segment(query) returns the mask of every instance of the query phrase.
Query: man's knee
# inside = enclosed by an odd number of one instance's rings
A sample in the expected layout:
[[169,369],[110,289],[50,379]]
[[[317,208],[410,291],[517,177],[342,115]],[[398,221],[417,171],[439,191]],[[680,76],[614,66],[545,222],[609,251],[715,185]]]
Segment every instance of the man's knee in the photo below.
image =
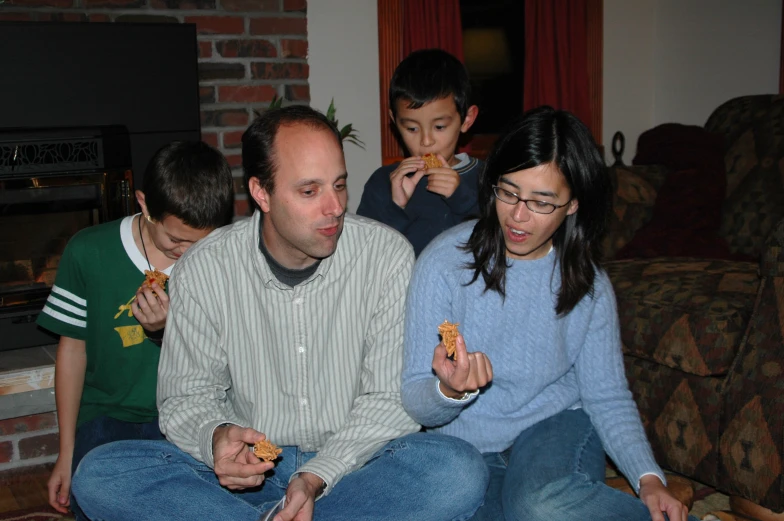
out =
[[417,440],[415,455],[422,470],[421,475],[424,489],[433,491],[434,498],[445,487],[450,503],[459,502],[463,506],[457,505],[459,510],[474,510],[481,505],[489,482],[489,471],[480,452],[471,444],[455,437],[437,434],[425,433],[412,435],[412,439]]
[[92,503],[94,499],[92,496],[105,488],[109,470],[105,460],[111,455],[111,446],[114,444],[107,444],[95,448],[90,451],[84,456],[73,474],[71,486],[71,492],[80,506]]

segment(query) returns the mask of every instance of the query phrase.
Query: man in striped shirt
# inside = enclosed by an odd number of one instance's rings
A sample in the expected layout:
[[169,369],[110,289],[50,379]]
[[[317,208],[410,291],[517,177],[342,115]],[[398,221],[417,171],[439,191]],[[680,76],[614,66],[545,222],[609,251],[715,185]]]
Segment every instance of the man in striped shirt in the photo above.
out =
[[[400,396],[404,303],[414,259],[411,247],[402,235],[376,222],[346,214],[346,170],[339,133],[323,115],[307,107],[293,106],[264,112],[243,135],[243,165],[247,191],[257,209],[253,217],[210,235],[180,260],[171,280],[171,304],[159,369],[158,400],[161,430],[170,441],[121,443],[93,452],[81,465],[74,479],[74,491],[87,516],[97,519],[128,520],[255,520],[285,497],[285,506],[275,520],[447,520],[468,518],[481,504],[488,477],[481,455],[467,443],[447,436],[423,433],[402,407]],[[275,462],[261,462],[248,447],[265,437],[284,448]]]

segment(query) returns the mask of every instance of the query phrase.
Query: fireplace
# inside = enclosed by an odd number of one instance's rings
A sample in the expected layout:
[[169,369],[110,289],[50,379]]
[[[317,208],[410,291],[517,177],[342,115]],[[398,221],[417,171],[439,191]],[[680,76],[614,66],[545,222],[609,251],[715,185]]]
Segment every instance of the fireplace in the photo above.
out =
[[69,239],[80,229],[132,214],[134,208],[133,177],[129,136],[127,130],[119,125],[93,128],[0,130],[0,351],[54,344],[58,339],[35,326],[35,321],[48,296],[55,278],[58,262]]

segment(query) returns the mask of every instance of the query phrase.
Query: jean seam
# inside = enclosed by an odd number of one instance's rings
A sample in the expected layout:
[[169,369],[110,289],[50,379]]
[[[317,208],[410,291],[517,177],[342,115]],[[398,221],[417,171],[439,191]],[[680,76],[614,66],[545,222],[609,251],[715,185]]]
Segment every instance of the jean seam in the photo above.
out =
[[595,430],[591,425],[586,434],[581,442],[578,447],[578,453],[576,469],[575,470],[580,473],[587,476],[587,473],[583,472],[583,456],[585,453],[585,448],[589,442],[595,434]]

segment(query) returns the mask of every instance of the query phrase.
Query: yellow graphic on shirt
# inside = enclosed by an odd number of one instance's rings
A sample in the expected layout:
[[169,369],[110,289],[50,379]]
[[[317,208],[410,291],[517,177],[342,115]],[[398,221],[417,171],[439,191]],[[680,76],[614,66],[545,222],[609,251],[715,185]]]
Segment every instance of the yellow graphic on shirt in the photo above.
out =
[[133,325],[129,326],[120,326],[113,329],[118,332],[122,340],[123,346],[125,348],[140,344],[143,342],[146,337],[143,329],[141,325]]
[[[146,337],[142,326],[137,324],[138,325],[122,326],[114,328],[120,336],[124,348],[134,346],[142,343]],[[126,310],[129,318],[133,316],[131,305],[136,298],[136,294],[125,304],[119,306],[118,311],[113,317],[116,321]]]
[[128,311],[128,316],[129,318],[133,316],[131,305],[136,298],[135,294],[126,304],[119,306],[118,311],[114,317],[115,320],[119,318],[124,311]]

